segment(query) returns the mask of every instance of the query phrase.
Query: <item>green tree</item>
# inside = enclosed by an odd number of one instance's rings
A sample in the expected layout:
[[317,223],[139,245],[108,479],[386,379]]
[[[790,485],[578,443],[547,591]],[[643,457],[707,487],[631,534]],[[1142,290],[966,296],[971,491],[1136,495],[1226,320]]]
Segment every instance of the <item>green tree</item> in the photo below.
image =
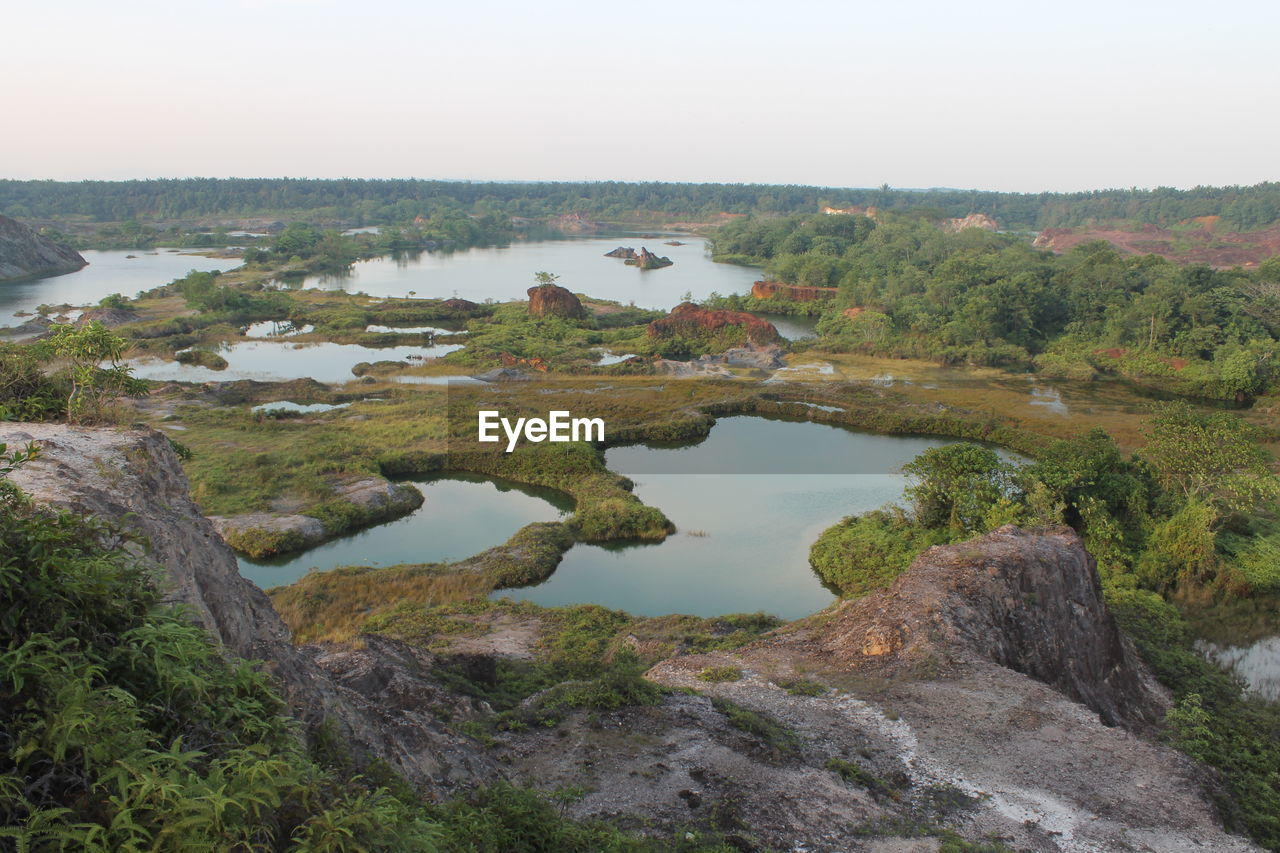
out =
[[131,376],[132,368],[119,363],[127,344],[126,340],[110,331],[100,321],[93,321],[84,326],[53,325],[48,343],[54,355],[67,361],[71,389],[67,397],[67,418],[70,423],[96,419],[101,416],[104,406],[123,395],[144,396],[148,390],[146,383]]
[[1199,413],[1186,403],[1164,403],[1156,409],[1145,430],[1148,441],[1142,453],[1164,488],[1188,502],[1202,502],[1221,514],[1247,513],[1262,503],[1280,496],[1280,482],[1271,471],[1271,455],[1257,443],[1256,429],[1229,412]]
[[983,530],[987,518],[1002,498],[1008,498],[1013,491],[1011,466],[1002,462],[994,450],[969,443],[959,443],[926,450],[902,469],[916,481],[905,491],[912,503],[916,522],[928,528],[945,528],[954,533],[968,533]]
[[536,283],[540,286],[555,285],[559,278],[559,275],[544,271],[539,271],[534,274]]

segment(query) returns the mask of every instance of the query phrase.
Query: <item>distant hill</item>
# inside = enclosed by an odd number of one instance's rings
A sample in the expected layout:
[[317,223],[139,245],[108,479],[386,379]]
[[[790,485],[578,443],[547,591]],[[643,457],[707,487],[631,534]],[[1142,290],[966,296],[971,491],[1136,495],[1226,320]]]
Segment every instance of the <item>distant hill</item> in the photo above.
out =
[[36,276],[49,275],[75,271],[87,265],[87,261],[77,252],[43,237],[27,226],[11,218],[0,215],[0,282]]

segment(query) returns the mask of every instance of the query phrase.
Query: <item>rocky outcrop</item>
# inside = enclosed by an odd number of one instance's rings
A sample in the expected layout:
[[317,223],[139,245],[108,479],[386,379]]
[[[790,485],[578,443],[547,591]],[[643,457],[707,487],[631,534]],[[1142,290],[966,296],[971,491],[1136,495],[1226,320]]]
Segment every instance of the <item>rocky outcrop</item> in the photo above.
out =
[[634,265],[643,270],[650,270],[662,268],[673,265],[674,262],[664,256],[660,257],[650,252],[643,246],[639,253],[623,261],[629,265]]
[[973,213],[961,218],[953,218],[946,220],[943,224],[943,230],[952,233],[971,228],[977,228],[993,232],[998,231],[998,223],[986,214],[980,213]]
[[11,218],[0,215],[0,281],[73,272],[87,265],[87,261],[77,252],[43,237],[27,226]]
[[566,288],[553,284],[536,285],[528,289],[529,305],[528,310],[531,315],[540,317],[551,316],[572,319],[584,317],[586,312],[579,298]]
[[[585,816],[621,798],[642,814],[660,813],[670,794],[663,787],[684,784],[712,798],[735,798],[771,847],[815,850],[914,849],[870,846],[847,834],[851,824],[884,820],[881,813],[928,814],[930,798],[947,791],[966,837],[997,836],[1012,849],[1041,851],[1180,850],[1251,851],[1255,846],[1224,831],[1210,795],[1213,782],[1192,760],[1146,735],[1146,721],[1166,707],[1166,699],[1124,641],[1102,602],[1095,565],[1073,532],[1065,528],[1033,532],[1007,527],[971,541],[927,550],[892,587],[791,625],[738,651],[674,657],[650,669],[649,678],[674,688],[690,688],[781,721],[795,734],[792,756],[777,772],[754,775],[707,736],[676,735],[696,718],[689,712],[669,721],[670,756],[654,775],[632,773],[644,757],[632,750],[592,766],[593,793],[575,808]],[[830,786],[833,756],[861,782],[842,790]],[[697,677],[710,666],[740,672],[742,677],[714,684]],[[806,806],[790,816],[785,806],[797,795]],[[774,786],[784,773],[793,776],[781,791]],[[787,686],[806,684],[805,696]]]
[[625,259],[633,259],[638,257],[633,247],[624,247],[620,246],[603,255],[606,257]]
[[832,298],[838,294],[838,288],[832,287],[789,285],[772,281],[755,281],[752,287],[751,295],[757,299],[764,299],[774,297],[778,297],[795,301],[814,301]]
[[141,317],[135,312],[127,309],[100,307],[85,311],[77,320],[77,325],[83,326],[93,322],[98,322],[108,328],[113,328],[138,321]]
[[851,602],[830,625],[822,641],[829,653],[862,666],[889,671],[927,659],[989,661],[1050,685],[1098,713],[1107,724],[1138,726],[1157,720],[1164,713],[1164,699],[1104,605],[1095,562],[1069,527],[1033,534],[1009,525],[971,542],[930,548],[887,590]]
[[653,339],[680,337],[687,338],[697,338],[715,334],[734,327],[742,328],[748,342],[760,345],[783,345],[783,339],[771,323],[746,312],[718,309],[706,309],[691,303],[682,303],[674,308],[669,315],[651,322],[647,329],[648,336]]
[[153,430],[84,429],[57,424],[2,424],[0,441],[16,445],[35,440],[42,448],[41,456],[9,476],[37,502],[86,514],[123,528],[139,540],[129,548],[159,569],[168,588],[168,600],[185,605],[192,619],[236,656],[261,661],[278,682],[293,713],[305,722],[333,721],[357,754],[380,758],[428,790],[441,792],[498,776],[494,764],[474,742],[449,733],[434,715],[468,713],[456,698],[446,696],[426,678],[433,658],[387,641],[361,652],[334,655],[318,648],[297,648],[265,593],[239,575],[235,556],[190,498],[186,478],[166,436]]

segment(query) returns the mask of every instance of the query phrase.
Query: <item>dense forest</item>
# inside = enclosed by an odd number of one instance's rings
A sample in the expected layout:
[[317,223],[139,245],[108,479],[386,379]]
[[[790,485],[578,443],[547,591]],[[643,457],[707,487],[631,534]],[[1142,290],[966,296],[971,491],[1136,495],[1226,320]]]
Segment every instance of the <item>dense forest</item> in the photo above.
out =
[[[839,288],[824,308],[818,327],[820,349],[1040,370],[1043,375],[1082,379],[1109,372],[1154,382],[1167,391],[1203,397],[1242,401],[1267,391],[1280,375],[1280,259],[1271,258],[1252,271],[1179,265],[1155,256],[1123,256],[1105,242],[1089,242],[1061,255],[1032,248],[1024,239],[974,228],[950,234],[920,216],[819,216],[746,219],[725,225],[713,238],[717,257],[763,263],[770,278],[790,284]],[[731,297],[714,301],[727,307],[751,307],[751,298]],[[811,314],[813,304],[800,303]]]
[[608,220],[629,221],[665,218],[709,219],[719,214],[780,214],[813,212],[824,206],[873,206],[885,211],[927,211],[938,217],[961,217],[978,211],[994,217],[1005,229],[1024,230],[1075,226],[1101,222],[1173,225],[1198,216],[1222,216],[1220,227],[1247,231],[1280,221],[1280,183],[1269,182],[1251,186],[1099,190],[1086,192],[1025,194],[946,189],[914,190],[887,187],[856,189],[785,185],[591,182],[503,183],[423,180],[309,179],[189,179],[67,182],[0,180],[0,211],[19,219],[81,217],[99,221],[156,221],[221,216],[291,216],[365,224],[406,222],[418,216],[461,212],[539,218],[574,212]]

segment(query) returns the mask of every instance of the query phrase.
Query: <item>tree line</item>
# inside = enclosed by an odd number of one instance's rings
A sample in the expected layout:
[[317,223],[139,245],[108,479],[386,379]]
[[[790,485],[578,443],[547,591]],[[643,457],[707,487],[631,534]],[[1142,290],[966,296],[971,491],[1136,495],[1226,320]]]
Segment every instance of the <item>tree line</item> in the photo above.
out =
[[1245,230],[1280,222],[1280,182],[1266,182],[1251,186],[1098,190],[1067,193],[1014,193],[948,189],[912,190],[886,186],[859,189],[788,185],[651,182],[478,182],[406,179],[186,178],[77,182],[0,180],[0,211],[15,218],[87,217],[97,221],[154,221],[220,216],[288,216],[366,224],[409,222],[416,217],[451,212],[538,218],[576,212],[607,220],[640,220],[659,217],[706,220],[719,214],[782,214],[815,212],[823,207],[873,206],[891,212],[918,211],[939,217],[961,217],[978,211],[993,216],[1005,229],[1028,230],[1116,221],[1167,226],[1204,216],[1219,216],[1223,227]]

